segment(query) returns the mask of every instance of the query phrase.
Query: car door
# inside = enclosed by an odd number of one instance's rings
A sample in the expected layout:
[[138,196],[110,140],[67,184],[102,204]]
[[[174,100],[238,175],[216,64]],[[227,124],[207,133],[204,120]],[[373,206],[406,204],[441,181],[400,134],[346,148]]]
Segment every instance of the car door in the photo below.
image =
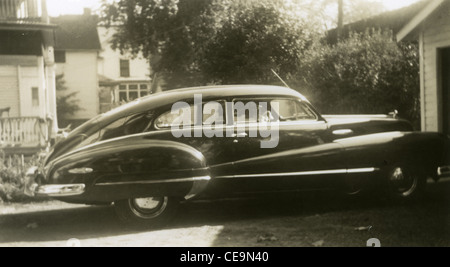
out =
[[[153,124],[153,131],[149,134],[149,138],[174,141],[186,144],[196,149],[203,154],[207,161],[208,165],[223,164],[232,161],[229,154],[229,147],[232,142],[226,138],[225,111],[225,101],[220,99],[200,103],[202,107],[198,107],[201,114],[201,119],[197,123],[195,117],[197,112],[194,103],[186,103],[187,105],[178,109],[172,109],[170,106],[159,110]],[[180,126],[173,127],[180,122],[176,122],[184,114],[189,114],[187,119]]]
[[[265,191],[296,190],[334,187],[338,180],[337,176],[342,177],[346,174],[345,163],[341,155],[342,150],[339,144],[327,143],[328,129],[327,123],[319,116],[309,104],[298,99],[277,97],[265,99],[269,108],[259,114],[258,123],[259,130],[264,129],[270,126],[278,129],[278,144],[271,148],[261,148],[260,143],[265,140],[260,134],[256,139],[247,136],[237,143],[233,149],[241,156],[246,155],[245,159],[235,161],[232,166],[234,174],[218,178],[232,180],[235,188],[242,192],[254,191],[256,192]],[[248,128],[251,129],[252,123]]]

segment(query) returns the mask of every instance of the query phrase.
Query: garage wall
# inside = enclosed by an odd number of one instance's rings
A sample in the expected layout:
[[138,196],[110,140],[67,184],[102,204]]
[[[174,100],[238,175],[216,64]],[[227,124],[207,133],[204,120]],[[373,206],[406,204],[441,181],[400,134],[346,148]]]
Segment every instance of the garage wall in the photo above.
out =
[[422,130],[427,131],[442,131],[443,124],[442,119],[442,112],[443,101],[440,87],[439,58],[439,51],[441,48],[450,47],[450,4],[446,3],[443,7],[438,10],[428,18],[423,27],[423,30],[420,37],[422,45],[423,60],[422,73],[423,77],[422,94],[422,107],[423,111],[422,120]]

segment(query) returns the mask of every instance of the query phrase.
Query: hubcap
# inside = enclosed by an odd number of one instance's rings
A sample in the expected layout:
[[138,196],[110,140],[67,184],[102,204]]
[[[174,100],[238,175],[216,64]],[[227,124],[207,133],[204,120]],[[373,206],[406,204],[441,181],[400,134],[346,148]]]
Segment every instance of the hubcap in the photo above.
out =
[[412,194],[416,189],[418,181],[417,180],[416,176],[413,175],[405,171],[403,168],[397,167],[392,172],[390,176],[390,181],[392,186],[396,193],[400,194],[401,196],[406,197]]
[[168,203],[168,197],[153,197],[149,198],[144,198],[130,199],[129,202],[130,207],[133,213],[137,216],[144,219],[150,219],[155,218],[162,214],[166,208]]

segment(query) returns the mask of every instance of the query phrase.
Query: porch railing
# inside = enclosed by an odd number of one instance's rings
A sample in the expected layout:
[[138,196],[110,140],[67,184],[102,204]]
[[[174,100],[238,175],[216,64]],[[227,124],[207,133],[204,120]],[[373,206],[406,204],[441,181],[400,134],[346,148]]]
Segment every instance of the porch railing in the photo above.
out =
[[49,130],[50,122],[37,117],[8,117],[6,118],[0,118],[0,148],[5,147],[39,147],[43,148],[47,146],[49,139]]
[[44,17],[46,12],[45,2],[42,0],[0,0],[0,21],[15,22],[41,22],[46,21]]

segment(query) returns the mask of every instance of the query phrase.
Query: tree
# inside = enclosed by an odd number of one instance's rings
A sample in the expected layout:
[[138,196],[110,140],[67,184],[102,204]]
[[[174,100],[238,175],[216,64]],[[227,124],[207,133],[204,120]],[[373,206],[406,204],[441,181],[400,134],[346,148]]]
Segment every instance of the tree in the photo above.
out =
[[244,1],[236,0],[120,0],[111,4],[104,0],[103,11],[103,20],[106,25],[118,25],[119,32],[113,37],[113,47],[136,54],[142,52],[145,57],[150,58],[154,77],[163,77],[170,87],[196,85],[221,82],[226,83],[258,82],[267,80],[271,68],[278,70],[282,74],[292,71],[309,37],[298,18],[298,14],[285,4],[285,0],[248,0]]
[[56,89],[57,93],[56,102],[57,109],[58,125],[63,126],[67,126],[67,122],[68,116],[74,115],[76,112],[81,110],[78,99],[75,98],[78,92],[74,92],[67,94],[65,93],[68,89],[65,84],[64,75],[56,75]]
[[[385,7],[380,1],[372,0],[285,0],[291,2],[296,11],[309,22],[310,22],[311,26],[315,26],[322,31],[338,27],[340,17],[342,24],[346,24],[365,19],[379,14],[387,10]],[[341,18],[339,15],[339,9],[342,9]]]
[[267,1],[260,1],[232,2],[230,6],[224,6],[213,16],[220,19],[220,27],[217,28],[215,36],[209,40],[198,55],[200,70],[207,82],[232,84],[241,83],[272,83],[277,80],[272,73],[272,69],[284,76],[288,76],[294,72],[300,61],[301,55],[313,35],[313,30],[307,27],[303,21],[289,7],[284,5],[284,1]]
[[193,73],[193,60],[194,54],[193,49],[194,43],[191,28],[197,25],[200,16],[210,4],[211,0],[121,0],[110,3],[109,1],[103,0],[102,17],[103,22],[106,26],[111,25],[116,25],[117,33],[113,36],[112,45],[113,48],[136,55],[141,51],[145,58],[150,59],[152,71],[153,81],[157,80],[157,77],[164,77],[167,82],[171,83],[173,77],[181,76],[186,77]]

